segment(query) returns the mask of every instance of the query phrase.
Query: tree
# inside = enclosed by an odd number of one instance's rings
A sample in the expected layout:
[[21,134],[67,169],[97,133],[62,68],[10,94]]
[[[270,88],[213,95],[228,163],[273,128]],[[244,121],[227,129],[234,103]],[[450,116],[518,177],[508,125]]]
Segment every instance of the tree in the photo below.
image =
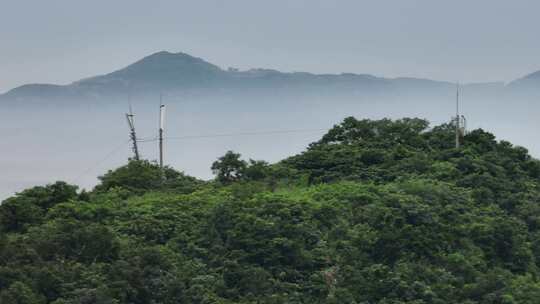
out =
[[95,189],[97,191],[106,191],[115,187],[120,187],[128,190],[135,194],[142,194],[151,190],[161,190],[176,191],[182,193],[188,193],[193,191],[202,182],[192,177],[188,176],[169,167],[161,169],[158,164],[150,162],[146,160],[130,160],[127,164],[114,170],[111,170],[99,178],[101,182]]
[[259,181],[264,179],[269,176],[270,167],[268,163],[264,161],[259,161],[250,159],[249,162],[244,171],[244,175],[246,179],[254,181]]
[[14,282],[8,289],[0,291],[0,303],[19,304],[40,304],[45,303],[45,298],[42,296],[34,293],[28,286],[21,282]]
[[212,164],[211,168],[216,177],[218,181],[224,184],[229,184],[233,182],[238,181],[244,176],[247,165],[247,163],[240,159],[241,155],[232,151],[228,151],[227,153]]
[[77,186],[70,185],[64,182],[59,181],[53,184],[35,187],[25,190],[6,200],[0,206],[0,230],[9,231],[20,231],[25,229],[30,225],[41,223],[46,212],[56,205],[77,198]]

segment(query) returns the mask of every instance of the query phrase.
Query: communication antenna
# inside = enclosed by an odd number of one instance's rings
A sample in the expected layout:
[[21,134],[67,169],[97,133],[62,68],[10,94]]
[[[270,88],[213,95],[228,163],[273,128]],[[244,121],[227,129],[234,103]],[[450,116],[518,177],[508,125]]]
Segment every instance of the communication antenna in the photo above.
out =
[[455,145],[456,149],[460,148],[460,123],[459,104],[459,83],[457,83],[456,86],[456,107],[455,126]]
[[464,115],[460,115],[460,103],[459,105],[460,99],[460,86],[458,82],[456,85],[456,106],[455,127],[455,145],[456,149],[459,149],[461,144],[461,139],[466,135],[467,121]]
[[163,136],[164,130],[165,110],[165,106],[162,101],[163,96],[160,93],[160,97],[159,126],[159,162],[160,168],[163,168]]
[[129,109],[129,113],[125,113],[126,117],[130,131],[130,139],[132,142],[132,150],[134,154],[134,159],[138,161],[140,160],[140,158],[137,143],[137,139],[134,122],[134,115],[132,109],[130,98],[131,97],[128,97]]

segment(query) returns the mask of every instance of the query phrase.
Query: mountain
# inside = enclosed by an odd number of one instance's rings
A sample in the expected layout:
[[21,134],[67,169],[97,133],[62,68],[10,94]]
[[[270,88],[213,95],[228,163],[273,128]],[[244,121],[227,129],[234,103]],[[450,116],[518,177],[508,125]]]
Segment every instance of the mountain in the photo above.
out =
[[538,71],[533,73],[532,73],[514,81],[511,83],[509,84],[512,85],[516,85],[533,84],[537,85],[540,84],[540,71]]
[[512,82],[508,86],[509,90],[513,93],[514,96],[527,98],[536,100],[540,99],[540,71],[535,72],[523,77]]
[[203,60],[183,53],[179,53],[175,54],[162,51],[144,58],[122,69],[103,76],[99,76],[81,80],[74,83],[77,88],[90,90],[94,89],[111,88],[122,90],[126,90],[130,87],[137,88],[146,88],[151,89],[158,88],[166,88],[196,86],[217,81],[225,77],[226,73],[218,67]]
[[[426,95],[453,88],[454,84],[447,82],[404,77],[400,78],[383,78],[370,75],[346,73],[340,74],[316,74],[301,72],[288,73],[267,69],[254,69],[243,71],[232,69],[225,70],[200,58],[183,53],[173,53],[162,51],[146,57],[120,70],[107,74],[83,79],[64,86],[41,84],[29,84],[14,89],[1,96],[5,100],[27,101],[56,99],[60,100],[73,98],[96,100],[106,97],[116,97],[131,94],[151,95],[161,92],[173,94],[191,92],[214,92],[222,90],[239,90],[266,89],[293,92],[312,90],[316,93],[331,91],[336,93],[365,94],[415,94]],[[501,83],[464,85],[474,91],[479,90],[480,85],[484,89],[495,86],[499,89],[505,85]],[[535,78],[532,73],[529,78]],[[527,77],[522,81],[529,81]]]
[[218,82],[226,76],[226,72],[215,66],[201,59],[182,53],[158,52],[142,59],[120,70],[107,74],[83,79],[65,86],[36,84],[24,85],[7,92],[3,97],[7,99],[26,100],[30,99],[69,98],[77,97],[82,98],[98,98],[104,96],[124,95],[132,89],[134,93],[148,91],[152,92],[178,88],[188,88],[203,87],[207,84]]

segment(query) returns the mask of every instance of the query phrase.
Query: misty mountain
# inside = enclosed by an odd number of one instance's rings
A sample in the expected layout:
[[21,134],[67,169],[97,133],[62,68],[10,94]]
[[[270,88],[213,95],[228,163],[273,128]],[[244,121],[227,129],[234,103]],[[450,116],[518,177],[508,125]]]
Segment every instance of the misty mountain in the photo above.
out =
[[510,83],[507,87],[513,96],[519,98],[527,98],[536,100],[540,100],[540,71],[532,73],[514,81]]
[[[243,90],[269,90],[288,93],[315,94],[325,93],[353,95],[418,96],[428,96],[432,94],[440,94],[446,90],[455,88],[455,84],[448,82],[404,77],[398,78],[384,78],[371,75],[346,73],[340,74],[315,74],[303,72],[286,73],[269,69],[254,69],[242,71],[232,68],[226,70],[204,60],[184,53],[173,53],[162,51],[146,57],[122,69],[103,75],[83,79],[67,85],[31,84],[18,87],[0,96],[4,101],[71,100],[75,99],[96,100],[106,97],[124,97],[129,94],[136,95],[152,95],[165,92],[169,94],[205,94],[220,93]],[[472,94],[497,95],[504,91],[515,91],[521,89],[540,90],[540,71],[517,80],[506,86],[502,83],[465,84],[464,88]]]
[[536,86],[540,85],[540,71],[537,71],[515,81],[510,84],[512,86],[517,86],[532,85],[536,85]]

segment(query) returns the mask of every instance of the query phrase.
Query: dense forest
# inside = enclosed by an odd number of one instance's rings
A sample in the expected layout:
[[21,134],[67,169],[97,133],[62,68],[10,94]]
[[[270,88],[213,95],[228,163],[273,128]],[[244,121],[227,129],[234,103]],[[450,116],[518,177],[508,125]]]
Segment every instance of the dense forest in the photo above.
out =
[[324,303],[438,304],[449,303],[483,304],[540,303],[540,162],[530,156],[525,148],[514,146],[483,130],[473,130],[461,138],[461,148],[455,149],[453,127],[449,124],[432,127],[423,119],[379,120],[360,120],[350,117],[334,127],[302,153],[272,164],[263,161],[242,159],[240,154],[229,151],[211,166],[216,178],[211,181],[201,181],[169,167],[162,170],[154,162],[130,160],[126,165],[101,175],[99,184],[91,191],[81,191],[74,185],[59,182],[24,190],[0,204],[0,303],[4,304],[237,303]]

